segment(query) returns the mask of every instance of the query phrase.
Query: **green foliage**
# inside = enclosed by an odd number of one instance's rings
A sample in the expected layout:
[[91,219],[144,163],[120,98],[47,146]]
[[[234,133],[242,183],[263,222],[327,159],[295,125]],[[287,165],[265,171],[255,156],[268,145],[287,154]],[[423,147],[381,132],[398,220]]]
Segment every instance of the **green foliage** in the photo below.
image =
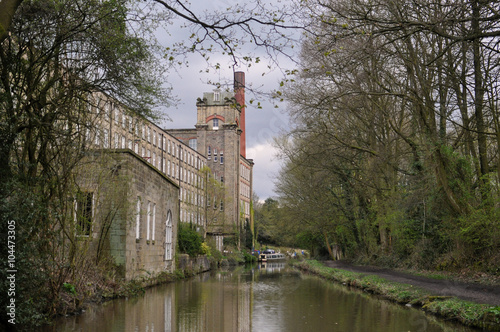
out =
[[455,234],[459,243],[463,243],[470,252],[469,254],[475,262],[485,266],[496,267],[500,266],[500,236],[500,209],[496,208],[480,208],[465,216],[459,217],[459,231]]
[[205,242],[204,241],[201,245],[200,251],[202,255],[212,256],[211,255],[212,248]]
[[[3,188],[11,188],[10,195],[7,199],[5,196],[0,197],[0,233],[8,235],[10,221],[15,221],[15,239],[10,238],[15,245],[13,253],[15,257],[14,267],[17,271],[15,278],[16,324],[27,327],[40,325],[49,319],[51,313],[46,309],[53,303],[57,303],[57,291],[48,287],[52,272],[57,268],[57,262],[52,261],[48,250],[50,241],[55,239],[54,232],[48,231],[47,209],[42,199],[28,187],[18,182],[6,182],[2,183]],[[12,275],[6,271],[13,269],[8,264],[7,255],[3,255],[4,259],[0,263],[0,277],[3,281],[0,285],[0,290],[4,296],[0,297],[0,313],[7,318],[6,309],[10,298],[7,295],[11,286],[7,278]],[[4,242],[3,250],[7,251],[7,241]]]
[[244,262],[247,263],[253,263],[257,262],[257,257],[252,255],[245,251],[243,253],[244,258]]
[[[303,8],[310,17],[312,33],[303,39],[299,67],[279,90],[278,97],[288,100],[289,114],[294,123],[291,130],[274,141],[284,162],[277,183],[280,207],[287,212],[280,224],[286,232],[295,234],[306,231],[313,237],[315,231],[324,236],[325,241],[339,246],[347,257],[401,265],[416,264],[422,267],[451,266],[497,271],[500,262],[498,213],[500,197],[499,130],[498,95],[492,74],[497,53],[481,43],[476,50],[470,45],[458,45],[451,38],[427,29],[424,24],[410,32],[400,28],[410,19],[425,22],[426,17],[444,17],[453,11],[465,22],[471,23],[471,17],[457,4],[444,8],[422,8],[399,3],[376,10],[368,3],[359,3],[359,9],[342,5],[320,9]],[[480,20],[492,18],[497,14],[486,5],[478,3]],[[471,104],[463,104],[462,91],[470,91],[476,100]],[[442,21],[449,31],[460,28],[457,22]],[[461,37],[467,38],[479,32],[472,29],[460,31]],[[349,23],[355,21],[363,25],[363,32]],[[342,17],[343,22],[336,22],[323,17]],[[468,81],[462,78],[472,73],[477,79]],[[391,42],[399,40],[404,33],[405,43]],[[462,63],[461,67],[448,67],[452,63]],[[384,22],[384,29],[375,22]]]
[[241,243],[243,244],[244,248],[251,249],[252,249],[253,245],[253,234],[250,223],[249,221],[245,221],[244,224],[244,228],[241,235],[242,239]]
[[63,283],[63,289],[67,292],[73,295],[76,295],[76,291],[75,286],[70,283]]
[[195,257],[203,253],[206,248],[203,244],[203,239],[201,235],[194,229],[188,224],[184,223],[179,223],[178,232],[178,245],[180,252],[185,253],[192,257]]
[[[238,244],[238,235],[233,235],[235,236],[225,236],[224,239],[224,247],[229,248],[237,248]],[[237,232],[234,233],[238,234]]]

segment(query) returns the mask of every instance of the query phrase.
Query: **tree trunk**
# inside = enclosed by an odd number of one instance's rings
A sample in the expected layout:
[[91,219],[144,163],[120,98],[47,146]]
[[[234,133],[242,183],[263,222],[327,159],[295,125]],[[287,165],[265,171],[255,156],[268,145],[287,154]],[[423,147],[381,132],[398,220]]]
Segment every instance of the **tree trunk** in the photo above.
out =
[[327,247],[327,249],[332,260],[336,260],[335,256],[334,255],[328,239],[328,236],[326,231],[323,231],[323,234],[325,239],[325,243]]
[[483,76],[481,66],[481,47],[479,34],[481,32],[479,24],[480,15],[479,0],[474,0],[472,3],[472,19],[471,23],[472,33],[474,37],[473,44],[474,81],[474,94],[475,98],[474,102],[478,140],[478,144],[480,167],[481,172],[479,182],[483,199],[487,199],[489,190],[488,187],[488,181],[485,177],[489,172],[487,149],[487,139],[485,129],[483,110],[484,106],[484,95]]

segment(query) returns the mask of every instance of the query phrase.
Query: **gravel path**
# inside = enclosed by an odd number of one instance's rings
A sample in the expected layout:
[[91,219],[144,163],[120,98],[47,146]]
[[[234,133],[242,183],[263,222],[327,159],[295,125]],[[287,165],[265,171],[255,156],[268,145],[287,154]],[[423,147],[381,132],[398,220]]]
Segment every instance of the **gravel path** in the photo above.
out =
[[453,296],[462,299],[474,302],[500,306],[500,286],[494,286],[484,285],[477,283],[468,283],[450,280],[436,279],[413,275],[389,269],[369,266],[355,266],[343,261],[327,261],[323,263],[329,267],[365,274],[375,275],[391,281],[408,284],[428,290],[436,295],[443,296]]

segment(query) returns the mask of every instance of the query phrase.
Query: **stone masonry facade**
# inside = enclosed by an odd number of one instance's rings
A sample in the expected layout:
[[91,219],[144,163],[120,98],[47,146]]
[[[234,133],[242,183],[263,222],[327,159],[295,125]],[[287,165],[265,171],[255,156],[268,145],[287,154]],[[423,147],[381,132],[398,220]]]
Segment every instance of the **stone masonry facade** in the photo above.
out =
[[[85,140],[90,151],[99,152],[110,165],[103,166],[103,160],[94,159],[94,168],[113,169],[129,180],[120,186],[124,188],[121,199],[128,202],[110,226],[108,250],[125,279],[131,279],[142,275],[164,271],[173,271],[178,222],[189,223],[196,226],[199,231],[215,238],[219,250],[223,250],[223,237],[236,235],[235,231],[241,230],[245,222],[250,222],[253,161],[246,158],[242,153],[241,138],[244,132],[240,126],[242,119],[242,107],[237,103],[234,93],[216,91],[205,94],[197,103],[197,122],[194,129],[165,130],[148,120],[132,115],[125,107],[101,93],[94,93],[90,98],[89,117],[85,132]],[[213,177],[224,189],[224,195],[209,196],[207,185],[209,180],[203,170],[209,168]],[[107,192],[106,186],[98,188],[94,186],[91,195],[105,197],[97,191]],[[212,217],[213,222],[208,222],[215,209],[223,218]],[[82,176],[87,187],[92,187],[88,180],[93,176]],[[109,198],[116,206],[120,205],[118,198]],[[100,205],[92,202],[92,209],[96,211]],[[92,231],[88,231],[88,236],[98,236]],[[227,227],[220,227],[222,219]]]
[[238,89],[244,88],[244,73],[235,73],[235,92],[222,91],[218,89],[204,93],[202,98],[197,100],[197,122],[194,129],[176,129],[168,130],[168,133],[175,137],[186,145],[190,146],[206,157],[207,166],[211,169],[213,176],[225,186],[224,209],[226,222],[231,227],[221,227],[216,223],[208,223],[207,234],[213,236],[222,247],[222,239],[228,235],[234,235],[235,228],[241,230],[247,223],[251,223],[251,200],[253,188],[253,160],[246,158],[245,146],[241,146],[245,139],[245,133],[241,126],[244,122],[244,106],[238,102]]

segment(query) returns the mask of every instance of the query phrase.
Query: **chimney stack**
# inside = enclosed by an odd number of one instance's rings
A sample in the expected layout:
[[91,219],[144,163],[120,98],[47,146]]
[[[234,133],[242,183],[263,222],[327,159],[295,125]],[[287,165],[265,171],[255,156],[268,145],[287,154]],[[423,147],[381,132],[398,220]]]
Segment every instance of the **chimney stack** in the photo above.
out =
[[234,72],[234,88],[235,98],[240,107],[240,113],[239,126],[242,131],[240,138],[240,155],[246,158],[246,148],[245,125],[245,72]]

